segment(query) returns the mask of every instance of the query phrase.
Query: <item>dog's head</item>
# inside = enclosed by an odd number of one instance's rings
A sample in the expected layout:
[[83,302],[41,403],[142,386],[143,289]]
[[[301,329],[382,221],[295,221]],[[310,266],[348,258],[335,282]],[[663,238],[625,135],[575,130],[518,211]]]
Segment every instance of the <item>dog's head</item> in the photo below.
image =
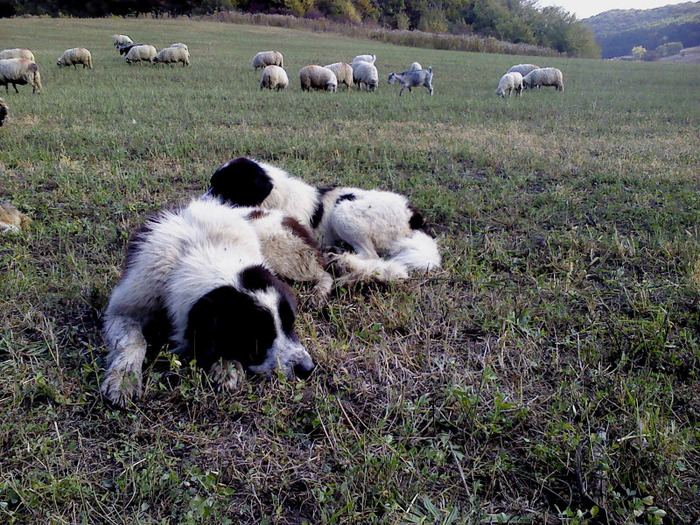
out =
[[315,366],[308,352],[300,342],[294,330],[295,304],[291,290],[263,266],[257,265],[246,268],[241,272],[238,286],[222,286],[211,291],[199,299],[190,310],[185,335],[185,345],[194,355],[199,365],[208,370],[218,359],[238,361],[244,369],[259,373],[266,373],[279,368],[288,376],[295,375],[303,379],[310,375]]
[[210,180],[210,188],[206,195],[212,195],[231,205],[238,206],[257,206],[261,204],[273,189],[273,182],[262,166],[252,160],[242,157],[226,162],[215,171]]

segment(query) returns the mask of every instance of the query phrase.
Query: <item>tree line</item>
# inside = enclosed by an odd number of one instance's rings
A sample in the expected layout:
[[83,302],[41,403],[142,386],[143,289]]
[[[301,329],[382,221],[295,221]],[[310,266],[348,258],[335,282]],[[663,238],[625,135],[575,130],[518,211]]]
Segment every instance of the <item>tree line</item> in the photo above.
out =
[[233,9],[251,13],[285,14],[309,18],[327,18],[337,22],[367,25],[386,28],[463,35],[475,34],[515,43],[547,47],[570,56],[600,57],[600,50],[591,31],[571,14],[559,7],[538,7],[535,0],[0,0],[0,17],[14,16],[26,14],[56,16],[99,17],[112,15],[125,16],[150,13],[156,16],[204,15]]

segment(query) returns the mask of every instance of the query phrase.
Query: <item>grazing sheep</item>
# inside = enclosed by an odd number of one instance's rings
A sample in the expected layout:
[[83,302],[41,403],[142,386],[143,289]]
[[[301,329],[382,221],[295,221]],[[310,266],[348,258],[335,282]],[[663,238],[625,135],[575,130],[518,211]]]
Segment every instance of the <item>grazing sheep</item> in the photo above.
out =
[[190,57],[189,52],[187,49],[180,47],[171,47],[165,48],[156,54],[152,61],[153,64],[162,63],[172,65],[182,61],[183,67],[190,65]]
[[273,89],[278,91],[287,87],[289,82],[287,72],[282,68],[275,65],[269,65],[264,68],[263,71],[260,83],[260,89],[266,88],[271,90]]
[[495,94],[505,99],[506,94],[507,92],[509,98],[514,91],[518,95],[522,95],[523,83],[523,78],[521,74],[517,72],[510,72],[512,73],[507,73],[502,76],[498,84]]
[[126,35],[117,34],[113,35],[112,34],[112,39],[114,47],[119,47],[120,45],[129,44],[133,44],[133,42],[131,38]]
[[154,46],[146,44],[137,44],[132,47],[127,53],[125,58],[127,63],[132,64],[130,63],[145,61],[153,63],[153,59],[154,59],[157,53],[156,49]]
[[353,79],[353,68],[348,64],[344,62],[339,62],[323,66],[334,72],[335,76],[336,76],[338,85],[345,84],[349,90],[354,84]]
[[426,70],[410,70],[399,74],[395,73],[391,73],[388,78],[388,83],[393,84],[397,82],[401,83],[402,87],[400,91],[399,96],[403,93],[404,89],[408,88],[410,93],[412,92],[412,88],[422,86],[426,87],[429,91],[431,96],[433,95],[433,88],[431,83],[433,75],[431,66]]
[[524,77],[522,81],[523,85],[523,89],[529,89],[549,86],[553,86],[559,91],[564,91],[564,85],[562,72],[559,69],[551,67],[546,67],[533,70]]
[[57,61],[57,65],[61,67],[73,65],[77,69],[77,64],[82,64],[84,69],[86,67],[92,70],[92,60],[90,51],[85,48],[73,48],[65,51]]
[[28,227],[31,222],[30,218],[24,214],[18,211],[16,207],[9,202],[0,200],[0,233],[11,232],[17,232]]
[[186,50],[188,50],[188,46],[186,44],[182,43],[176,43],[172,44],[168,47],[175,48],[182,48]]
[[33,54],[30,50],[21,48],[14,48],[10,49],[6,49],[0,52],[0,60],[6,59],[17,58],[24,58],[35,62],[35,58]]
[[0,127],[2,126],[9,112],[8,107],[2,98],[0,98]]
[[140,45],[144,45],[143,44],[133,43],[134,42],[130,43],[119,44],[116,46],[118,51],[119,51],[120,55],[125,55],[130,51],[132,47]]
[[371,55],[367,54],[365,55],[359,55],[354,58],[351,63],[351,65],[353,65],[358,62],[367,62],[371,64],[374,64],[376,60],[376,55]]
[[355,84],[357,84],[359,90],[363,90],[363,85],[366,90],[373,91],[378,88],[378,72],[376,67],[371,63],[363,61],[352,63],[353,73],[353,80]]
[[269,65],[276,65],[284,69],[284,60],[283,56],[280,52],[276,51],[266,51],[264,52],[260,52],[256,54],[252,61],[253,69],[264,68]]
[[333,71],[318,65],[309,65],[300,70],[299,75],[302,91],[306,91],[311,89],[335,92],[337,89],[337,79]]
[[539,68],[539,66],[532,64],[518,64],[511,67],[506,73],[511,73],[515,72],[520,73],[523,77],[532,71]]
[[409,69],[410,71],[421,70],[423,69],[420,63],[418,62],[413,62],[410,67]]
[[41,92],[41,85],[39,69],[36,63],[30,60],[22,58],[14,58],[10,59],[0,60],[0,86],[5,85],[7,93],[9,90],[9,84],[12,84],[16,92],[19,93],[16,86],[30,84],[33,88],[33,93]]

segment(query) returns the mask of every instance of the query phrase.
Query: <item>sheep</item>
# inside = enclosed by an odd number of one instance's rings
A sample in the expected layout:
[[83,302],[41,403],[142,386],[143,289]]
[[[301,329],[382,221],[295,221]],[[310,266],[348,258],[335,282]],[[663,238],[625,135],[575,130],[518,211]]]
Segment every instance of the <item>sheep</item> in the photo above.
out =
[[511,67],[506,73],[511,73],[516,72],[520,73],[523,77],[532,71],[539,68],[539,66],[532,64],[518,64]]
[[348,64],[344,62],[338,62],[324,66],[324,67],[331,70],[336,76],[338,85],[345,84],[349,90],[354,84],[353,79],[353,68]]
[[171,47],[173,46],[163,49],[153,57],[152,62],[153,64],[162,63],[172,65],[181,61],[184,67],[190,65],[190,57],[189,52],[187,49],[180,47]]
[[8,107],[2,98],[0,98],[0,126],[1,128],[9,112]]
[[401,96],[405,88],[408,88],[411,93],[413,87],[424,86],[429,90],[431,97],[433,94],[432,79],[433,75],[431,66],[426,70],[410,70],[399,74],[395,73],[391,73],[388,78],[388,83],[393,84],[397,82],[401,83],[402,87],[399,94]]
[[14,205],[7,201],[0,200],[0,233],[13,232],[18,232],[22,229],[26,229],[31,222],[31,219],[26,215],[20,212]]
[[521,74],[517,72],[510,72],[512,73],[507,73],[502,76],[498,84],[495,94],[505,99],[506,92],[509,98],[514,91],[518,95],[522,95],[523,83],[523,78]]
[[16,86],[30,84],[33,88],[33,92],[37,93],[41,91],[41,85],[39,69],[36,63],[30,60],[22,58],[7,59],[0,60],[0,86],[5,85],[7,93],[9,90],[9,84],[12,84],[16,92],[19,93]]
[[73,48],[65,51],[57,61],[58,67],[61,67],[73,65],[77,69],[77,64],[82,64],[84,69],[86,67],[92,70],[92,60],[90,51],[85,48]]
[[423,69],[420,63],[418,62],[413,62],[410,67],[409,70],[410,71],[421,70]]
[[169,46],[169,47],[174,48],[182,48],[186,50],[188,50],[188,46],[186,44],[182,43],[174,43]]
[[359,55],[354,58],[351,63],[351,65],[353,65],[358,62],[367,62],[371,64],[374,64],[376,60],[376,55],[371,55],[367,54],[365,55]]
[[22,48],[14,48],[10,49],[6,49],[0,52],[0,60],[4,59],[19,58],[24,58],[35,62],[35,58],[33,54],[30,50]]
[[112,39],[114,47],[119,47],[120,45],[129,44],[133,44],[133,42],[131,38],[126,35],[117,34],[113,35],[112,34]]
[[564,85],[562,72],[559,69],[551,67],[546,67],[533,70],[524,77],[522,81],[523,85],[523,89],[530,89],[543,86],[553,86],[559,91],[564,91]]
[[116,46],[118,51],[119,51],[120,55],[125,55],[130,51],[132,47],[140,45],[144,45],[143,44],[133,43],[134,42],[130,43],[119,44]]
[[283,56],[280,52],[276,51],[266,51],[264,52],[260,52],[256,54],[252,61],[252,64],[255,69],[261,68],[262,69],[269,65],[276,65],[284,69],[284,60]]
[[125,58],[126,62],[130,64],[136,62],[147,61],[153,63],[153,60],[157,53],[156,49],[154,46],[146,44],[139,44],[133,46],[127,53]]
[[306,91],[311,89],[335,92],[337,89],[337,79],[333,71],[318,65],[309,65],[300,70],[299,75],[302,91]]
[[371,63],[363,61],[352,63],[353,71],[353,80],[355,84],[357,84],[359,90],[363,90],[363,86],[370,91],[376,90],[378,86],[378,72],[376,67]]
[[274,65],[264,67],[260,83],[260,89],[266,88],[271,90],[274,89],[278,91],[287,87],[288,85],[288,77],[286,71],[281,67]]

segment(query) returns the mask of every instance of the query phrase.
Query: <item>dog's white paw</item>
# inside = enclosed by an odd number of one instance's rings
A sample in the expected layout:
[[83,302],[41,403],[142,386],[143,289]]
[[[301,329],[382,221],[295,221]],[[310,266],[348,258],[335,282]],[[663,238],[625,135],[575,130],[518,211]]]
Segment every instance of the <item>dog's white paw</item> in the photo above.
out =
[[225,391],[232,391],[237,389],[242,382],[245,375],[242,365],[237,361],[218,361],[211,366],[209,373],[214,383],[218,389]]
[[113,367],[109,369],[101,385],[101,390],[102,394],[110,403],[123,408],[130,402],[140,397],[142,389],[142,376],[141,371],[129,367],[122,369]]

